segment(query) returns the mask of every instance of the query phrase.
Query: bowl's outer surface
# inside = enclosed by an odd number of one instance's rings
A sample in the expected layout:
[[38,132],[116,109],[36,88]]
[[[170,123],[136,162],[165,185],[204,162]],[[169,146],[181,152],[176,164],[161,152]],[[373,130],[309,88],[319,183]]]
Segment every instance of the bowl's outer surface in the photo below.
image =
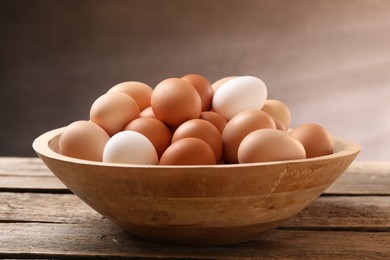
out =
[[309,159],[267,163],[200,166],[155,166],[110,164],[81,160],[64,156],[58,153],[58,141],[63,128],[44,133],[34,141],[33,148],[48,167],[66,186],[88,205],[120,227],[138,237],[161,242],[188,245],[217,245],[237,243],[257,239],[262,232],[278,226],[299,212],[315,199],[341,175],[356,157],[361,149],[358,144],[335,137],[335,154]]

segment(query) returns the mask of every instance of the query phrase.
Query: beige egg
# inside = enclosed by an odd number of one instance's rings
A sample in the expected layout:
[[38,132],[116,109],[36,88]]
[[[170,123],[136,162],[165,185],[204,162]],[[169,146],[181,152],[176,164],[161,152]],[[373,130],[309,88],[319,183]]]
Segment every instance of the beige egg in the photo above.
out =
[[248,163],[265,162],[286,160],[305,159],[306,157],[305,149],[299,140],[285,132],[274,129],[262,129],[251,132],[243,139],[238,150],[238,157],[239,163]]
[[284,124],[286,129],[289,129],[291,121],[291,114],[289,109],[286,104],[281,101],[274,99],[269,99],[267,100],[266,100],[261,110],[267,113],[272,116],[277,118]]
[[136,102],[140,110],[141,111],[148,107],[150,107],[150,101],[153,90],[151,87],[144,83],[135,81],[126,81],[128,82],[123,82],[116,85],[107,91],[110,92],[122,92],[128,95],[133,98]]
[[309,158],[332,154],[334,149],[333,138],[325,128],[317,124],[304,124],[292,129],[289,133],[290,135],[298,139],[303,145],[305,147],[307,158]]
[[126,125],[133,120],[140,117],[140,111],[138,106],[134,99],[128,95],[121,92],[109,92],[99,97],[92,105],[90,111],[90,120],[95,123],[99,125],[111,136],[118,132],[123,130]]
[[61,154],[71,157],[81,159],[95,161],[102,161],[102,157],[104,148],[110,137],[100,126],[90,121],[81,120],[72,123],[66,127],[60,137],[59,144],[59,150]]
[[233,117],[226,125],[222,134],[222,138],[224,147],[223,155],[223,159],[225,163],[238,163],[238,159],[237,154],[239,146],[244,137],[250,133],[256,130],[264,128],[269,128],[276,129],[275,123],[271,116],[266,113],[262,111],[257,109],[258,110],[247,110],[240,113]]

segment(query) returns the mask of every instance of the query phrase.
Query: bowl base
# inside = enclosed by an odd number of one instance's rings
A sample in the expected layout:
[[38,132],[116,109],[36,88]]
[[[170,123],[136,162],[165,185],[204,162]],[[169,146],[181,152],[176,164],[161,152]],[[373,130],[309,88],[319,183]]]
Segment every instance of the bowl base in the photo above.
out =
[[236,244],[250,241],[258,239],[264,232],[271,230],[286,222],[291,218],[284,219],[260,224],[246,226],[226,227],[210,227],[188,226],[159,226],[125,225],[117,224],[126,230],[126,232],[140,239],[153,242],[173,245],[188,246],[218,246]]

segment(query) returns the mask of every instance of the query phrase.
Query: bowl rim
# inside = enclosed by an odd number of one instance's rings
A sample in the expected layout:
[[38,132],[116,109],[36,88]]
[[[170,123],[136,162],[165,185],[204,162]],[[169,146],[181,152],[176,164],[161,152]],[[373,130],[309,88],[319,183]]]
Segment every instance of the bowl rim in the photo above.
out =
[[360,145],[350,140],[333,136],[334,144],[341,144],[342,149],[333,153],[333,154],[303,159],[289,160],[265,162],[253,163],[245,163],[206,165],[150,165],[134,164],[112,163],[107,163],[75,158],[63,155],[52,150],[49,145],[50,141],[62,133],[66,126],[48,131],[42,134],[35,139],[32,144],[33,149],[38,155],[61,161],[93,166],[106,167],[131,168],[145,169],[147,168],[164,169],[191,169],[195,168],[200,169],[209,169],[238,167],[243,168],[247,167],[277,165],[289,163],[306,163],[321,160],[330,160],[332,159],[359,153],[362,149]]

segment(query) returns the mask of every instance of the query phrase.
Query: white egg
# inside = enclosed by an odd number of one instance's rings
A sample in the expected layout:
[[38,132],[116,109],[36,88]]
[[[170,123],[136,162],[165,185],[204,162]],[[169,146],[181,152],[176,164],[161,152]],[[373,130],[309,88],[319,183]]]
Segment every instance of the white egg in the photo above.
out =
[[217,90],[214,95],[212,103],[213,110],[218,113],[224,116],[228,121],[237,114],[243,111],[250,109],[261,109],[263,106],[267,98],[267,89],[265,83],[260,79],[256,77],[250,76],[242,76],[230,80],[221,85]]
[[153,145],[148,138],[141,134],[137,132],[133,131],[123,131],[114,135],[110,138],[105,146],[103,153],[103,162],[115,163],[136,164],[158,164],[158,158],[157,153]]

